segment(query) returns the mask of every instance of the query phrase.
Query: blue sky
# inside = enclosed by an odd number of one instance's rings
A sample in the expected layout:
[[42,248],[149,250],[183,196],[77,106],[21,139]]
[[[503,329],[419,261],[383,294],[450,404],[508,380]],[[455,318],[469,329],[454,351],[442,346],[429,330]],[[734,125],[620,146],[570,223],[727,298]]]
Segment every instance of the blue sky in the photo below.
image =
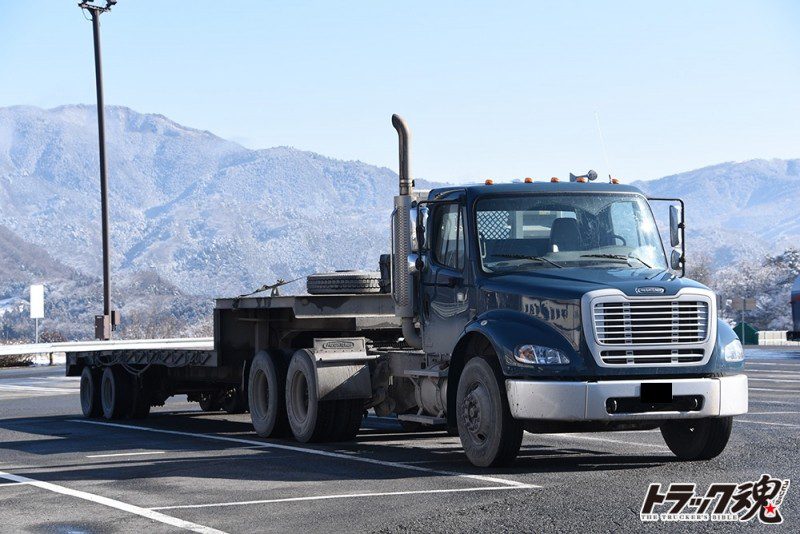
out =
[[[653,178],[722,161],[800,156],[800,2],[532,2],[410,1],[186,1],[120,0],[112,13],[102,16],[106,102],[163,114],[185,125],[208,130],[256,149],[285,144],[343,159],[355,159],[396,168],[396,138],[388,120],[392,111],[405,115],[413,130],[413,171],[416,176],[445,181],[561,176],[591,168],[608,173],[594,115],[599,113],[612,173],[626,181]],[[66,103],[94,103],[91,27],[72,0],[46,0],[38,2],[3,2],[0,21],[0,106],[23,104],[52,107]]]

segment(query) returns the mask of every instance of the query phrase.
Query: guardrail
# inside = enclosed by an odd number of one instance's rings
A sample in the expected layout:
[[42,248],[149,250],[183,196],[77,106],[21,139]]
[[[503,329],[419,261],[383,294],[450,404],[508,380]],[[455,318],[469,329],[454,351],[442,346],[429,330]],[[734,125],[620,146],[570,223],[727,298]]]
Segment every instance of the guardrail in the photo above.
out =
[[0,345],[0,357],[7,356],[21,356],[25,355],[82,352],[128,349],[152,350],[165,349],[172,349],[181,350],[185,349],[208,350],[213,350],[213,338],[183,338],[161,339],[120,340],[98,341],[87,341],[48,343],[9,345]]

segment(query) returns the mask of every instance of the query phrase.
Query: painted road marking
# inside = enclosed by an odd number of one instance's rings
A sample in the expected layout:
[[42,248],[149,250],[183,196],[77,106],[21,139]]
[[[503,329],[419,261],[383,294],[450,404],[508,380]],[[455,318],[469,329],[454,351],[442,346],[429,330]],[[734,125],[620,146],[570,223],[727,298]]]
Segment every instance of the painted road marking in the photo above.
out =
[[751,381],[767,382],[784,383],[800,383],[800,379],[786,379],[764,378],[757,378],[752,376],[747,378]]
[[165,454],[165,451],[150,451],[146,452],[141,452],[121,453],[107,454],[87,455],[86,458],[99,458],[120,457],[133,456],[150,455]]
[[749,391],[762,391],[771,392],[792,393],[797,393],[797,390],[785,389],[763,388],[756,388],[748,387]]
[[748,412],[747,415],[773,415],[794,414],[800,414],[800,411],[775,411],[773,412]]
[[222,531],[163,514],[149,509],[143,508],[109,498],[73,489],[58,485],[0,471],[0,477],[14,482],[18,482],[56,493],[74,497],[144,517],[155,521],[186,530],[206,534],[226,534]]
[[284,450],[332,458],[343,459],[398,469],[408,470],[443,476],[449,476],[476,480],[513,487],[540,487],[504,478],[458,472],[433,469],[397,462],[376,459],[342,453],[282,444],[211,434],[194,433],[115,423],[85,420],[73,420],[68,421],[77,423],[110,427],[180,436],[194,438],[221,441],[249,445],[259,445],[265,448]]
[[771,422],[763,421],[753,421],[740,419],[736,419],[737,422],[754,424],[758,424],[774,426],[788,427],[795,428],[800,428],[800,425],[784,423]]
[[153,510],[165,510],[236,506],[292,502],[373,497],[409,495],[450,493],[473,492],[530,489],[536,489],[540,486],[529,485],[509,486],[505,486],[464,488],[402,491],[326,495],[272,499],[245,501],[202,504],[180,505],[150,508]]
[[15,392],[47,392],[70,393],[78,393],[79,391],[77,388],[73,389],[50,387],[31,386],[15,385],[10,385],[0,384],[0,390],[3,390]]

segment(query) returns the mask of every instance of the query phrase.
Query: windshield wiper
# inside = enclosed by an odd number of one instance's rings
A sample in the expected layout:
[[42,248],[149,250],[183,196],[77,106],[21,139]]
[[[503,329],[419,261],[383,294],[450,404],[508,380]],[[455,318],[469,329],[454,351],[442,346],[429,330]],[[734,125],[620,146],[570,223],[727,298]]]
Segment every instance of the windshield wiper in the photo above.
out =
[[533,256],[513,254],[493,254],[493,256],[512,259],[523,259],[548,263],[558,268],[563,268],[565,267],[548,259],[540,256]]
[[634,259],[643,265],[647,268],[652,268],[650,265],[634,255],[608,254],[585,254],[580,257],[587,257],[602,258],[623,260],[627,263],[629,259]]

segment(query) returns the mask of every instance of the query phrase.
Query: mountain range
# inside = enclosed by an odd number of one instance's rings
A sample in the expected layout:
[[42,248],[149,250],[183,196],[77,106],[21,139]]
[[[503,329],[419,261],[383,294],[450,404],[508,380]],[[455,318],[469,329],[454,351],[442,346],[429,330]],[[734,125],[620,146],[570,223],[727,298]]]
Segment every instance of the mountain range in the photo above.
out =
[[[114,301],[126,316],[144,317],[148,312],[161,323],[174,316],[188,324],[206,317],[213,297],[242,294],[280,278],[291,280],[313,272],[352,268],[376,269],[379,255],[389,250],[389,216],[398,181],[392,170],[356,161],[340,161],[286,146],[253,151],[208,132],[185,127],[159,115],[138,113],[125,107],[106,108]],[[96,114],[93,106],[73,105],[48,110],[24,106],[0,108],[0,300],[20,296],[30,282],[45,281],[48,291],[47,312],[70,326],[69,336],[89,331],[91,315],[99,310],[101,272]],[[780,251],[800,241],[800,160],[757,160],[722,164],[636,184],[652,196],[680,196],[686,199],[689,254],[701,252],[720,267],[738,258]],[[302,291],[302,281],[286,290]]]

